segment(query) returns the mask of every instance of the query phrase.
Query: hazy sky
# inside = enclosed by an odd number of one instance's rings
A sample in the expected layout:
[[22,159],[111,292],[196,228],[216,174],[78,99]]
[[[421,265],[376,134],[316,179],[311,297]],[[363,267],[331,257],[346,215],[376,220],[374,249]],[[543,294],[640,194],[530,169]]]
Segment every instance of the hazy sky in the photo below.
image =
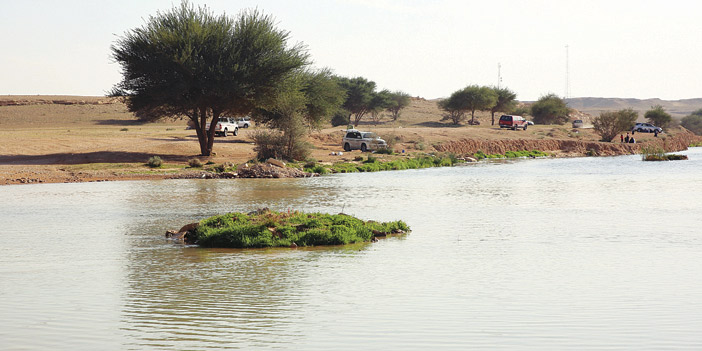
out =
[[[568,48],[570,97],[617,97],[678,99],[702,97],[702,2],[689,0],[521,1],[498,0],[482,1],[438,0],[257,0],[192,0],[195,5],[206,5],[216,13],[236,14],[243,9],[256,7],[277,19],[280,28],[289,31],[294,42],[305,42],[317,67],[330,67],[337,75],[365,77],[376,82],[381,89],[402,90],[414,96],[429,98],[444,97],[469,84],[497,85],[499,63],[501,67],[502,85],[514,90],[520,100],[532,100],[551,92],[564,96],[566,92],[566,44]],[[128,30],[141,26],[149,16],[178,5],[180,1],[161,0],[81,1],[0,0],[0,31],[2,38],[0,57],[0,94],[104,95],[120,78],[120,67],[111,60],[110,46]]]

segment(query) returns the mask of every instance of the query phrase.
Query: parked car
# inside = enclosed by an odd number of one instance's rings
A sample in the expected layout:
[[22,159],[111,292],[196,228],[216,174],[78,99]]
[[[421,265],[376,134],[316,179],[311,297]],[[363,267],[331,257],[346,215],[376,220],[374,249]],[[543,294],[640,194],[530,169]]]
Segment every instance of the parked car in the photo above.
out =
[[242,117],[236,119],[236,122],[239,128],[248,128],[250,127],[252,122],[251,123],[250,117]]
[[350,129],[345,131],[345,135],[342,140],[343,149],[348,152],[349,151],[358,149],[364,152],[387,148],[387,142],[372,132],[364,132],[354,129]]
[[499,120],[498,124],[499,124],[500,128],[510,128],[516,130],[519,128],[526,130],[529,123],[524,118],[520,116],[510,115],[502,115]]
[[584,125],[582,120],[574,120],[572,123],[572,127],[575,128],[582,128],[583,126]]
[[[215,127],[215,135],[221,135],[227,137],[229,133],[233,134],[234,136],[238,136],[238,126],[236,122],[233,118],[227,117],[219,117],[218,122]],[[209,130],[211,124],[207,122],[206,129]]]
[[632,131],[641,132],[653,133],[657,131],[658,133],[662,133],[663,132],[662,128],[658,127],[655,126],[649,123],[636,123],[634,127],[633,126]]

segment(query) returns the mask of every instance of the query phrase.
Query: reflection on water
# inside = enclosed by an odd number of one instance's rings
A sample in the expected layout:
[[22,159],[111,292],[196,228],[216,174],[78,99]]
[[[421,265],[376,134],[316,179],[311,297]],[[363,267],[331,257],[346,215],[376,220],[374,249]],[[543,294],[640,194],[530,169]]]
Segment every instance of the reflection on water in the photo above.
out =
[[[698,233],[702,218],[702,150],[692,149],[689,161],[646,163],[635,157],[526,160],[493,164],[476,164],[453,168],[342,175],[294,180],[194,180],[64,184],[0,187],[0,212],[4,223],[0,294],[0,349],[123,349],[127,350],[238,349],[431,349],[699,349],[702,345],[702,281],[702,241]],[[381,221],[403,219],[414,229],[409,236],[354,246],[310,249],[233,250],[203,249],[175,244],[162,237],[165,231],[225,211],[248,211],[261,207],[344,213]]]

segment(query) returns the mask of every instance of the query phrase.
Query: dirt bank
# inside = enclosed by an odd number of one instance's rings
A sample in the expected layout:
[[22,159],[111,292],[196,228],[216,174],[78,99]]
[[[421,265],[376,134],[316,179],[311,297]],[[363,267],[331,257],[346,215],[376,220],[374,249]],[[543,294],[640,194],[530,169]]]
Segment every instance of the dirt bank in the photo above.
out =
[[611,143],[592,141],[553,139],[536,140],[532,139],[507,139],[503,140],[465,139],[439,144],[434,147],[441,152],[450,152],[461,155],[470,155],[480,151],[489,154],[503,154],[508,151],[522,151],[537,150],[569,156],[580,156],[589,155],[607,156],[633,154],[639,153],[643,146],[652,147],[661,147],[667,152],[673,152],[685,150],[693,143],[701,142],[702,138],[687,131],[683,131],[671,136],[662,136],[656,139],[650,139],[644,144],[625,144],[615,142]]

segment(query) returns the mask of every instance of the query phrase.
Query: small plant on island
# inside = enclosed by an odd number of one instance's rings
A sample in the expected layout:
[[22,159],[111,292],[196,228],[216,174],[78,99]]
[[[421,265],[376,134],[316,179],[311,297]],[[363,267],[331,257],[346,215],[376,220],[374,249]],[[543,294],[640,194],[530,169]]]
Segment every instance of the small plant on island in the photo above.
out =
[[406,233],[410,230],[407,224],[402,221],[398,221],[382,223],[373,221],[364,221],[348,215],[342,214],[335,215],[319,213],[308,213],[296,211],[280,212],[264,209],[248,213],[232,213],[211,217],[200,221],[196,227],[185,234],[186,241],[205,247],[238,248],[287,247],[330,245],[341,245],[362,242],[371,242],[375,237]]
[[682,160],[687,160],[688,158],[686,155],[666,154],[664,150],[659,146],[645,146],[641,148],[642,158],[643,161],[659,161]]

